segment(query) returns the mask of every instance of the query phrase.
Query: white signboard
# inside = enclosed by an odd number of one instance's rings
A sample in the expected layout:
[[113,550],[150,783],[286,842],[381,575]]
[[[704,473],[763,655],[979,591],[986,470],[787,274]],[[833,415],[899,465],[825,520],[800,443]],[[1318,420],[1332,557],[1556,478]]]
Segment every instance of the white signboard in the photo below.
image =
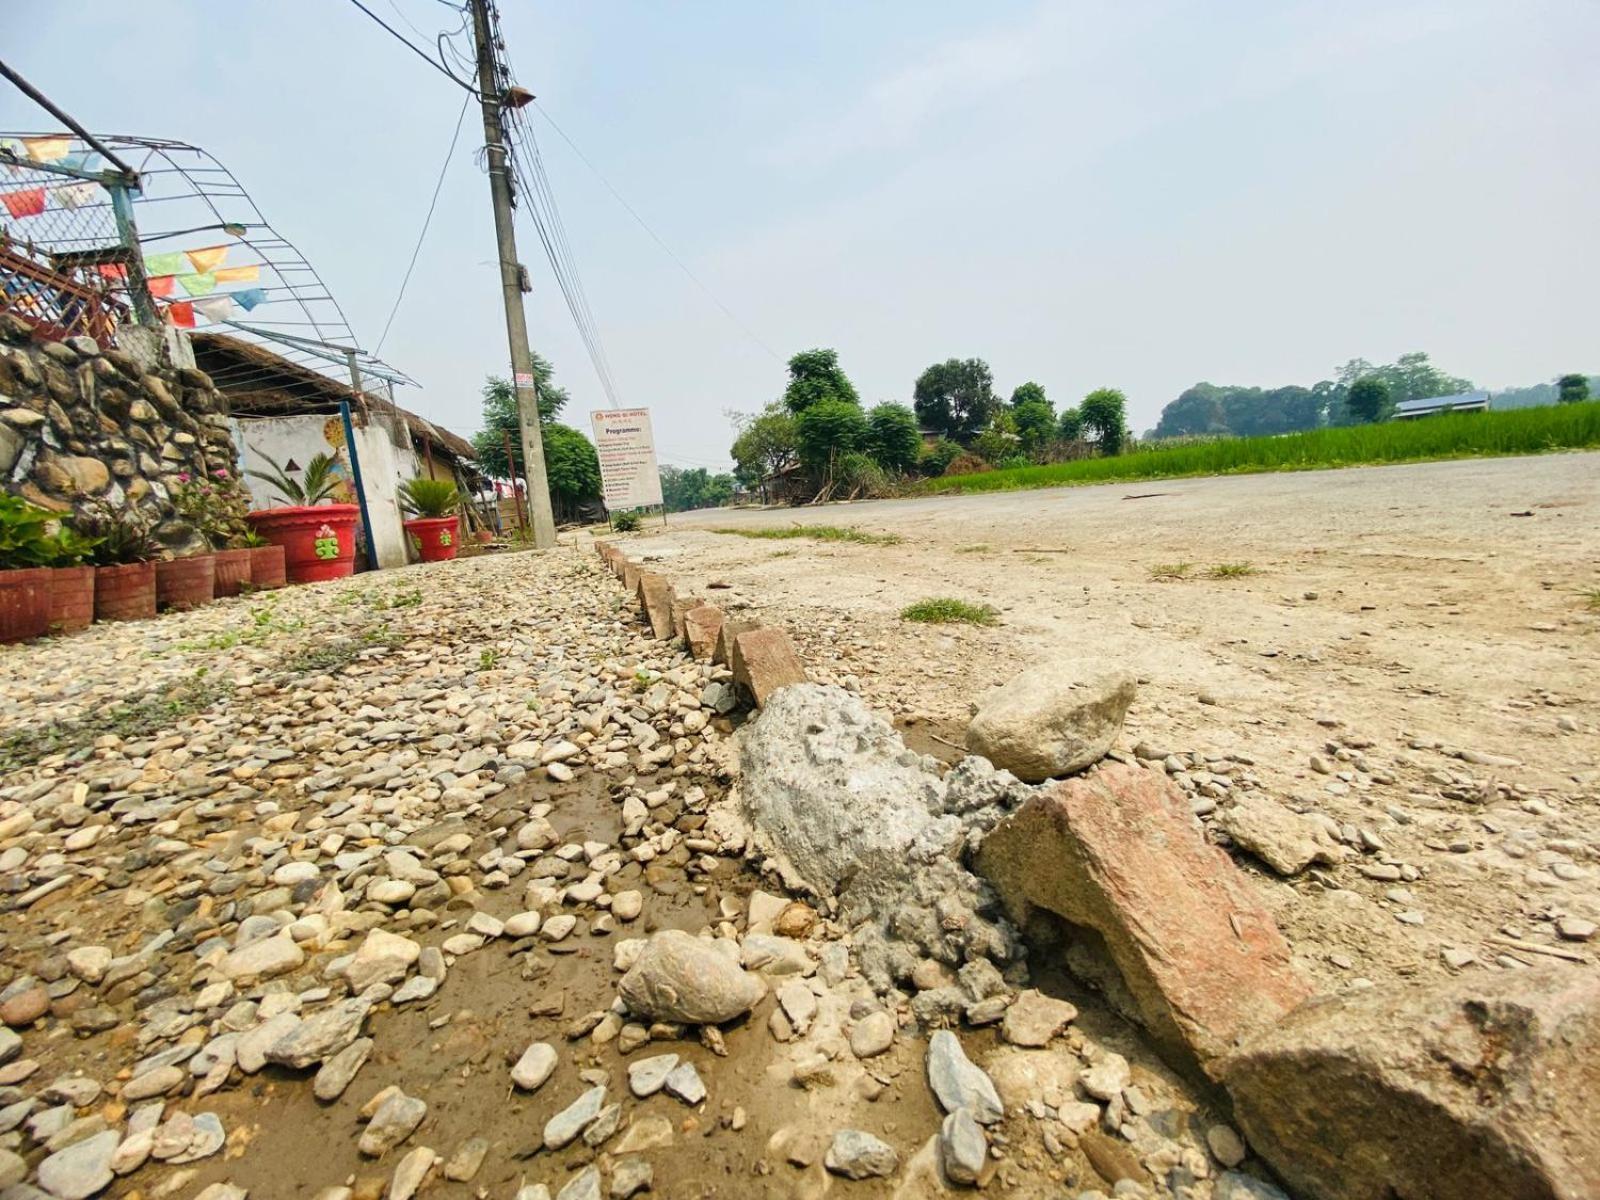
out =
[[648,408],[593,410],[591,418],[602,478],[603,499],[609,510],[624,510],[662,504],[662,492]]

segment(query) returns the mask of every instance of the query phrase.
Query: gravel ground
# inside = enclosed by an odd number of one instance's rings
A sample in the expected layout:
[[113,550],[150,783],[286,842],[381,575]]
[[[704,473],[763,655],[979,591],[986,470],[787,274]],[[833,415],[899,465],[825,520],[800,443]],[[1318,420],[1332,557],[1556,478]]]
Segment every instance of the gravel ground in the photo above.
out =
[[875,996],[851,967],[846,931],[760,874],[725,803],[734,761],[724,673],[652,639],[587,546],[475,559],[219,602],[200,611],[0,651],[0,909],[0,1198],[313,1196],[321,1200],[429,1195],[575,1200],[652,1190],[663,1196],[930,1196],[976,1176],[999,1194],[1043,1198],[1135,1180],[1146,1193],[1207,1199],[1232,1163],[1238,1139],[1114,1017],[1048,970],[1003,1023],[1008,1001],[979,980],[996,1024],[931,1043],[902,995]]

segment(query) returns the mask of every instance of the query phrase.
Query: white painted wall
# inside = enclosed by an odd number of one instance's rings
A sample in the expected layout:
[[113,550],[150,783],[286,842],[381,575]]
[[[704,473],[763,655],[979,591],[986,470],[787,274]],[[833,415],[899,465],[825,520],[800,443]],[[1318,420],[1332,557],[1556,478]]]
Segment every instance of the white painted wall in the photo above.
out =
[[[404,566],[409,558],[398,495],[398,485],[417,474],[416,457],[410,447],[396,448],[386,425],[376,419],[369,425],[355,427],[355,440],[372,527],[373,550],[380,568]],[[284,465],[292,458],[302,468],[316,453],[332,453],[337,446],[328,437],[340,429],[339,415],[312,414],[281,417],[234,417],[231,424],[244,470],[272,470],[263,454]],[[284,503],[270,483],[246,475],[245,479],[255,508]]]

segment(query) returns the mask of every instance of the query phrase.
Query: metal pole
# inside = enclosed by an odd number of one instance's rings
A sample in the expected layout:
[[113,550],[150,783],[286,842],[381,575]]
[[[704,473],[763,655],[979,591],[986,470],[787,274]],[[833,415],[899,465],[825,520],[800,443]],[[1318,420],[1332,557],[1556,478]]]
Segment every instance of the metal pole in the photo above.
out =
[[537,392],[522,300],[523,269],[517,255],[505,139],[501,121],[501,90],[497,78],[497,60],[490,27],[489,0],[471,0],[487,161],[515,395],[517,400],[530,515],[536,548],[550,548],[557,544],[542,445]]
[[68,114],[52,102],[5,62],[0,60],[0,74],[12,82],[16,87],[64,124],[81,139],[118,168],[129,184],[136,187],[138,183],[138,174]]
[[113,182],[108,178],[103,181],[109,193],[119,238],[128,252],[128,260],[125,266],[129,295],[137,322],[144,325],[156,325],[160,323],[149,292],[132,204],[132,188],[124,184]]
[[[370,569],[380,569],[375,541],[354,433],[350,404],[347,400],[340,400],[340,410],[353,483],[356,492],[362,524],[365,529]],[[360,396],[360,374],[354,351],[348,353],[353,393]]]
[[509,476],[513,494],[514,509],[517,517],[519,530],[525,531],[527,527],[517,487],[517,475],[512,443],[509,431],[502,430]]

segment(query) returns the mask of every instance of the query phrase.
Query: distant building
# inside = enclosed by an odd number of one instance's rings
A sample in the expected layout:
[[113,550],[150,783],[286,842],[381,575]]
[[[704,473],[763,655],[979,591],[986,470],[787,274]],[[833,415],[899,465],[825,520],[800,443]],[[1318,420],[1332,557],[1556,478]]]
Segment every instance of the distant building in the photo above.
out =
[[1401,401],[1397,403],[1392,420],[1408,420],[1437,415],[1449,412],[1476,412],[1487,411],[1490,406],[1490,393],[1486,391],[1476,391],[1452,395]]

